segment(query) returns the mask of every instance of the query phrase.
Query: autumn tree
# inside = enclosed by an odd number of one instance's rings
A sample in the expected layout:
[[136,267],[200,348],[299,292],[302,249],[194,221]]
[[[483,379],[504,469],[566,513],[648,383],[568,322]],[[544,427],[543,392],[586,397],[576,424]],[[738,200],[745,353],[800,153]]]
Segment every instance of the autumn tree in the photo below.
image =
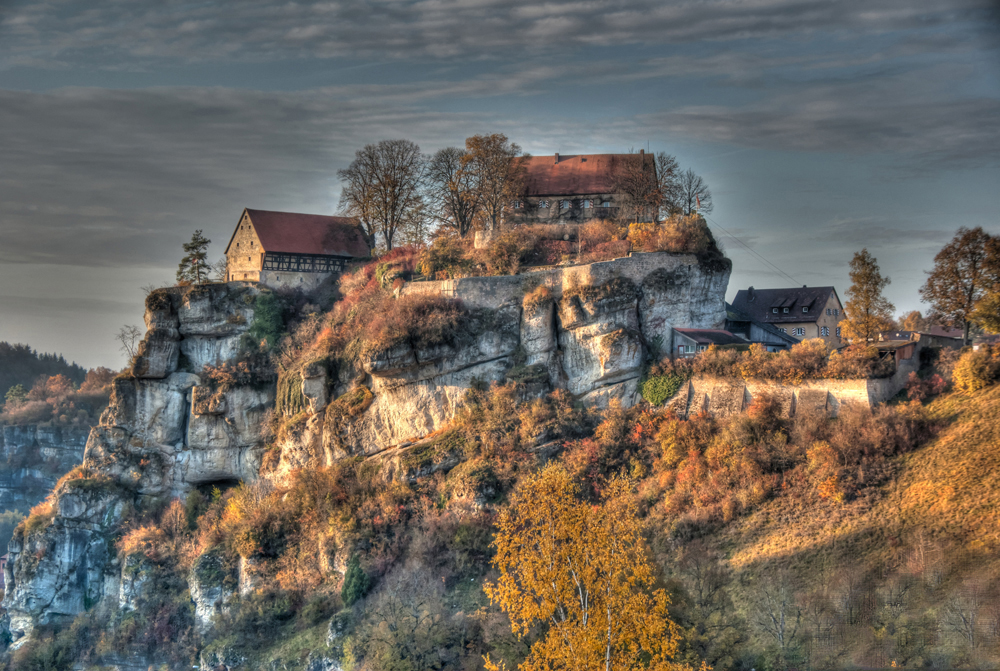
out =
[[466,151],[461,160],[461,180],[469,180],[476,185],[475,198],[479,208],[478,212],[484,228],[496,232],[505,222],[507,210],[513,200],[521,196],[523,189],[528,155],[522,154],[520,146],[512,142],[502,133],[487,135],[476,135],[466,139]]
[[[611,482],[600,506],[584,502],[566,469],[554,463],[526,479],[513,493],[510,505],[498,516],[494,564],[500,574],[498,580],[484,587],[492,602],[508,613],[513,632],[521,638],[539,623],[548,629],[533,645],[521,671],[546,671],[558,669],[590,670],[671,669],[689,668],[672,661],[678,645],[679,631],[668,615],[669,598],[663,590],[651,591],[655,573],[646,556],[636,505],[627,480],[618,477]],[[502,668],[487,658],[487,669]]]
[[844,307],[846,317],[841,323],[843,337],[853,342],[865,343],[876,340],[880,332],[891,329],[893,325],[892,314],[894,307],[883,295],[883,290],[891,282],[890,278],[882,276],[876,258],[870,255],[866,248],[855,254],[850,264],[850,278],[852,283],[846,294],[848,300]]
[[1000,333],[1000,237],[992,236],[986,243],[987,257],[987,278],[989,285],[983,297],[977,302],[971,318],[975,324],[992,333]]
[[906,313],[900,317],[897,321],[900,330],[923,332],[929,330],[933,324],[931,319],[924,317],[920,311],[913,310]]
[[475,171],[461,169],[466,155],[466,150],[454,146],[438,150],[427,163],[426,180],[430,214],[441,226],[455,231],[463,238],[473,229],[476,216],[479,211],[479,194]]
[[711,212],[714,207],[710,190],[704,180],[690,168],[679,175],[676,200],[674,206],[676,212],[686,215],[690,215],[696,212],[707,213]]
[[423,202],[420,189],[424,168],[423,159],[418,145],[408,140],[382,140],[376,144],[369,144],[356,152],[354,161],[345,169],[337,171],[338,176],[344,184],[340,200],[340,208],[346,214],[357,218],[368,237],[380,236],[387,250],[393,249],[396,236],[399,230],[419,224],[423,214]]
[[975,317],[974,312],[979,302],[995,291],[1000,277],[1000,251],[995,247],[998,243],[980,227],[969,229],[959,228],[954,238],[935,256],[933,269],[929,271],[927,281],[920,291],[923,300],[931,304],[936,314],[945,324],[955,328],[962,328],[965,341],[969,341],[969,331]]
[[208,280],[212,265],[206,261],[207,253],[207,248],[211,241],[202,235],[202,229],[194,232],[190,241],[183,244],[183,250],[185,254],[180,263],[176,275],[176,280],[180,283],[189,283],[200,284]]
[[656,155],[630,152],[629,154],[615,157],[611,166],[612,188],[619,195],[618,202],[619,207],[618,218],[621,222],[627,223],[656,220],[679,212],[678,206],[681,190],[681,172],[676,158],[671,155],[661,152]]

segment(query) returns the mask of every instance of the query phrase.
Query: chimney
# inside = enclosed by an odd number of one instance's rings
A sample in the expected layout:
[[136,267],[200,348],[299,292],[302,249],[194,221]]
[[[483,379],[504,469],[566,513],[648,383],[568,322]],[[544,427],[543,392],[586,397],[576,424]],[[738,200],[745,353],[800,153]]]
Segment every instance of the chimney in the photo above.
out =
[[557,164],[558,164],[559,160],[559,153],[555,153],[554,158],[554,163]]
[[750,286],[747,292],[748,302],[752,302],[754,300],[755,296],[754,287]]
[[639,155],[640,153],[640,155],[644,155],[645,151],[644,149],[640,149]]

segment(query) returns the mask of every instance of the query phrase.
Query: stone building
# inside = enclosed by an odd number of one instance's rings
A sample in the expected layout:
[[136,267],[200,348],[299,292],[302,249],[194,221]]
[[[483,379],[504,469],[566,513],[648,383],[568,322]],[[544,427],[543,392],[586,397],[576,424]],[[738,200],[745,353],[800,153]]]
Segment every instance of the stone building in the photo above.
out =
[[768,324],[800,340],[816,338],[823,338],[831,349],[842,345],[840,324],[844,317],[842,304],[834,287],[809,287],[804,284],[802,288],[756,289],[752,286],[745,290],[739,290],[731,306],[754,321]]
[[353,218],[245,209],[226,249],[227,281],[251,281],[272,287],[294,287],[308,290],[316,287],[329,275],[343,271],[349,261],[370,257],[370,246],[360,226]]
[[[512,222],[518,224],[553,223],[584,223],[593,219],[612,218],[618,215],[622,196],[615,189],[615,170],[625,161],[638,159],[645,170],[651,171],[655,175],[655,157],[641,149],[639,154],[610,154],[534,156],[527,159],[523,196],[511,203]],[[651,212],[649,219],[655,217],[656,212]]]

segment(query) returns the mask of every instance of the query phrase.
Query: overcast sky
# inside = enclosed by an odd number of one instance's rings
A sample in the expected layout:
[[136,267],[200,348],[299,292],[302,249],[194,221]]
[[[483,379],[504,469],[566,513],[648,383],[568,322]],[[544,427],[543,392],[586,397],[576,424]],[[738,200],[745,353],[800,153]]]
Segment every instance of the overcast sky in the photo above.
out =
[[0,340],[23,342],[88,365],[123,366],[112,335],[125,323],[142,324],[142,286],[171,282],[184,242],[199,227],[214,241],[209,255],[219,258],[243,207],[333,214],[340,194],[336,174],[365,143],[404,136],[428,151],[462,144],[469,134],[503,131],[531,154],[666,151],[707,179],[716,203],[709,220],[735,264],[728,297],[740,288],[790,285],[762,257],[800,284],[835,285],[843,298],[851,254],[866,246],[893,281],[887,292],[899,312],[922,308],[917,291],[936,251],[964,224],[1000,234],[1000,23],[995,0],[555,0],[518,4],[498,0],[182,2],[178,0],[0,0]]

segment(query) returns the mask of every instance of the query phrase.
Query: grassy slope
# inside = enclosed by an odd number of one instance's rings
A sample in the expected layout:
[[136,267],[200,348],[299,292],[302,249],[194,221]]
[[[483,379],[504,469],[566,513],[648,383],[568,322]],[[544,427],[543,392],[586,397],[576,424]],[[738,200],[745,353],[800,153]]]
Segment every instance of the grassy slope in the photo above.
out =
[[996,551],[1000,546],[1000,384],[971,397],[957,392],[943,395],[927,406],[932,417],[943,425],[937,436],[922,447],[896,459],[897,475],[872,496],[845,504],[831,502],[801,503],[782,497],[769,502],[748,517],[735,521],[714,535],[712,542],[727,555],[734,568],[755,570],[788,569],[807,584],[826,579],[824,569],[897,567],[921,544],[949,554],[949,565],[958,568],[995,569],[1000,562]]

